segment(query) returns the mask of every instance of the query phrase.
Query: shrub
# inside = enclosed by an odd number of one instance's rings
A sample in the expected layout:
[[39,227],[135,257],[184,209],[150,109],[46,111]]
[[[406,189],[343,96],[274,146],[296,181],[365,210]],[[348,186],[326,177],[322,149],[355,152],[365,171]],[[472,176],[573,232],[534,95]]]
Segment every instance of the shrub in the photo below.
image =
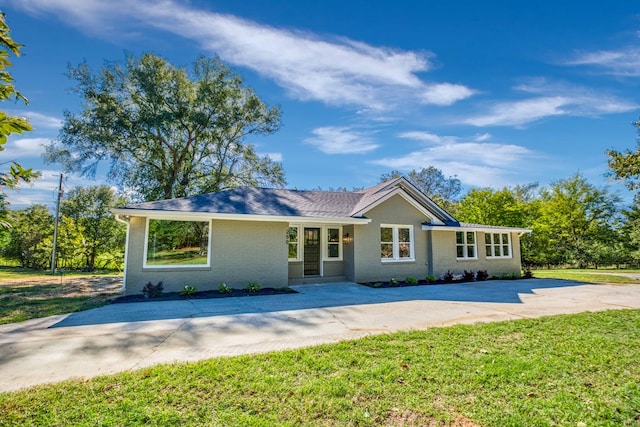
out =
[[488,270],[479,270],[476,274],[476,280],[479,281],[485,281],[489,279],[489,273],[486,271]]
[[453,282],[454,277],[453,273],[449,270],[443,275],[443,279],[445,283],[449,283]]
[[225,283],[221,283],[218,288],[218,292],[222,293],[223,294],[227,294],[232,292],[232,288],[230,287]]
[[251,282],[247,285],[246,290],[250,293],[257,293],[261,288],[261,287],[258,283],[254,282]]
[[432,275],[427,275],[425,279],[428,283],[435,283],[437,279],[436,276]]
[[148,299],[156,298],[160,296],[162,296],[161,295],[163,291],[163,284],[160,280],[157,285],[153,285],[150,281],[144,286],[142,290],[142,294]]
[[475,273],[472,271],[463,270],[463,280],[467,282],[470,282],[475,280]]
[[533,273],[530,266],[527,266],[525,270],[524,269],[523,277],[526,278],[534,278]]
[[417,285],[418,283],[418,279],[414,277],[408,276],[405,279],[405,283],[407,283],[409,285]]
[[394,278],[391,278],[389,282],[390,284],[390,285],[394,286],[398,285],[398,280]]
[[180,292],[182,296],[191,296],[196,294],[197,292],[197,288],[194,286],[189,285],[185,285],[181,292]]
[[372,287],[374,288],[378,288],[382,287],[382,283],[381,282],[377,282],[373,284]]

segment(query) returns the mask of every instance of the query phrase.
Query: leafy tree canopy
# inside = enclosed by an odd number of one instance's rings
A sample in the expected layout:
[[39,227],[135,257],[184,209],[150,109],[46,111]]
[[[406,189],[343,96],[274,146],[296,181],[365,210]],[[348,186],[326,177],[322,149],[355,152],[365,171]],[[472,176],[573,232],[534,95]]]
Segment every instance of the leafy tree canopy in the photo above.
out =
[[100,161],[110,162],[108,177],[119,185],[133,189],[145,200],[179,197],[210,192],[242,185],[285,185],[282,166],[268,157],[257,155],[252,145],[245,143],[248,136],[275,133],[281,125],[279,107],[268,108],[251,89],[244,86],[241,78],[217,58],[198,58],[190,70],[173,66],[164,59],[149,52],[139,57],[127,56],[126,61],[106,64],[96,73],[85,63],[69,68],[68,76],[76,82],[75,90],[85,102],[79,115],[65,111],[65,120],[58,139],[47,147],[45,160],[62,164],[66,171],[79,172],[86,176],[93,176]]
[[[10,30],[4,19],[4,13],[0,12],[0,101],[15,100],[20,100],[27,104],[27,100],[15,87],[13,83],[14,79],[7,69],[12,64],[9,59],[11,55],[20,56],[22,45],[14,41],[10,34]],[[0,151],[4,151],[4,146],[7,142],[7,137],[12,134],[21,134],[26,131],[31,131],[32,127],[25,117],[21,117],[11,116],[4,112],[0,111]],[[20,181],[29,182],[39,177],[39,173],[35,172],[31,168],[26,169],[16,162],[10,162],[9,170],[5,172],[0,172],[0,187],[14,188],[17,187]]]
[[[623,181],[629,190],[640,190],[640,141],[638,141],[635,151],[632,151],[628,149],[621,152],[611,149],[606,151],[606,153],[609,157],[608,164],[612,176],[616,179]],[[634,126],[638,127],[640,133],[640,121],[635,121]]]

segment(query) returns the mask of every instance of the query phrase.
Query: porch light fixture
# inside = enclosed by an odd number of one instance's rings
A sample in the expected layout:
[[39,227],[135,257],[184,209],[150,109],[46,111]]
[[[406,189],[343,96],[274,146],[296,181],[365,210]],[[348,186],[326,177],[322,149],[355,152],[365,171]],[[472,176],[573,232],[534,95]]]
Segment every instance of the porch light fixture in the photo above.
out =
[[348,244],[352,242],[352,237],[350,237],[349,233],[347,233],[343,235],[343,243]]

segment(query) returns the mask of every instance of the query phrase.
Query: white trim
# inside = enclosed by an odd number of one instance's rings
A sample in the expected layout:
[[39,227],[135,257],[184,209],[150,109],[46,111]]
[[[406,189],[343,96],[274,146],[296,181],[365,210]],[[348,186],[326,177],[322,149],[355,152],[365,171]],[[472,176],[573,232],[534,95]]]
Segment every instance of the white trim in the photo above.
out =
[[339,217],[329,217],[325,218],[313,217],[287,216],[263,215],[231,214],[204,212],[185,212],[169,211],[134,209],[127,209],[117,208],[111,210],[114,214],[126,216],[134,216],[145,217],[155,219],[180,220],[209,220],[213,219],[224,220],[252,221],[271,222],[284,222],[289,223],[293,221],[298,224],[316,224],[320,223],[325,224],[367,224],[371,222],[371,219],[367,218]]
[[171,220],[186,222],[208,222],[209,231],[208,229],[207,258],[207,264],[180,264],[158,265],[148,265],[147,262],[148,242],[149,236],[149,222],[151,219],[158,220],[168,220],[164,218],[154,218],[146,217],[144,248],[143,253],[143,269],[147,270],[158,269],[186,269],[211,268],[211,252],[212,230],[212,221],[200,221],[185,219]]
[[501,253],[503,253],[503,248],[504,244],[502,243],[495,244],[493,240],[493,235],[497,233],[502,241],[502,235],[505,234],[507,235],[507,244],[509,248],[509,256],[502,255],[498,256],[491,255],[485,255],[488,260],[505,259],[509,259],[513,258],[513,249],[512,244],[511,233],[506,232],[494,231],[493,233],[485,232],[485,240],[487,235],[491,236],[492,244],[487,244],[486,241],[483,244],[485,248],[485,254],[486,254],[486,247],[490,245],[492,249],[492,253],[494,253],[494,248],[499,245]]
[[[415,262],[415,237],[413,225],[397,224],[380,224],[379,229],[386,228],[392,228],[392,244],[393,258],[380,258],[383,263],[411,262]],[[400,246],[398,229],[409,229],[409,235],[410,239],[409,243],[410,255],[409,257],[401,258],[399,254],[399,246]],[[379,234],[378,245],[382,244]]]
[[291,228],[296,228],[297,230],[297,249],[296,258],[288,258],[289,263],[290,262],[298,262],[302,260],[301,254],[303,245],[301,244],[300,239],[302,234],[301,231],[301,225],[299,224],[289,224],[287,231],[287,254],[289,250],[289,244],[290,244],[289,240],[288,229]]
[[524,234],[533,232],[529,229],[520,228],[502,227],[498,228],[489,226],[480,226],[476,227],[462,226],[435,226],[431,224],[422,224],[421,229],[424,231],[473,231],[475,232],[478,231],[487,233],[504,232],[510,233],[511,232]]
[[[323,235],[322,240],[324,244],[323,247],[323,255],[325,261],[343,261],[343,227],[334,225],[324,225],[322,232]],[[329,257],[329,249],[328,229],[338,229],[338,257]]]
[[[470,229],[462,230],[460,229],[456,231],[455,239],[456,239],[455,243],[456,249],[456,259],[460,261],[473,260],[478,260],[478,241],[477,234],[475,230],[468,230]],[[475,257],[470,257],[469,258],[467,248],[473,245],[467,242],[467,233],[473,233],[473,237],[474,243],[473,242],[474,252]],[[459,246],[463,246],[463,257],[457,257],[457,250]],[[457,241],[457,233],[463,233],[463,243],[459,244]]]

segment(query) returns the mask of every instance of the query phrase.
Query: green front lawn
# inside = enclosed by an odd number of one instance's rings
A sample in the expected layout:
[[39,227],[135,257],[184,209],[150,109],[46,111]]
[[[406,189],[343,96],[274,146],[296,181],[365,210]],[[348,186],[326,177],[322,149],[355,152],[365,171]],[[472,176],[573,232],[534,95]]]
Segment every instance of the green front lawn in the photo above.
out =
[[383,335],[330,345],[258,355],[215,359],[201,362],[166,365],[82,381],[71,381],[13,393],[0,394],[0,425],[55,425],[258,426],[394,426],[409,425],[446,426],[634,426],[640,424],[640,309],[559,316],[488,324],[467,325]]
[[609,270],[579,269],[553,269],[549,270],[543,269],[532,270],[533,276],[539,278],[547,278],[567,280],[577,281],[591,283],[612,283],[617,284],[640,283],[640,281],[632,278],[614,274],[615,273],[629,273],[640,274],[637,270]]

